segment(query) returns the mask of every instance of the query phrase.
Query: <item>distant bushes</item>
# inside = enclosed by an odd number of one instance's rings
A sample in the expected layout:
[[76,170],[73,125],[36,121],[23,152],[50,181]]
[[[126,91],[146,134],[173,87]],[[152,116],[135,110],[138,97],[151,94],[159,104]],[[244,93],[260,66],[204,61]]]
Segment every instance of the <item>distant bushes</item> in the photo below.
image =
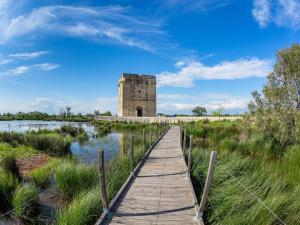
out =
[[88,114],[84,115],[79,113],[80,114],[70,114],[70,112],[67,116],[66,114],[60,115],[51,115],[46,113],[40,112],[30,112],[26,113],[22,112],[21,112],[14,114],[10,113],[6,113],[0,114],[0,120],[34,120],[53,121],[63,121],[82,122],[88,122],[93,120],[94,119],[94,115],[92,114]]

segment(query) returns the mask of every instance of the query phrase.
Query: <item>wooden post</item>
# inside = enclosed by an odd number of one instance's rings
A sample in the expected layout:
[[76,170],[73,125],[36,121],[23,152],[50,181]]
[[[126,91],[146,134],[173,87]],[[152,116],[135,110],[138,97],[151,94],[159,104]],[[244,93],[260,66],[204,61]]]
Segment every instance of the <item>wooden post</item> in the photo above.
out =
[[146,149],[146,142],[145,129],[143,129],[143,135],[142,140],[143,138],[142,142],[143,140],[143,150],[145,153]]
[[184,128],[183,133],[183,148],[182,146],[183,152],[184,152],[186,148],[186,131]]
[[191,176],[190,175],[191,170],[192,158],[193,141],[193,137],[191,134],[190,136],[190,143],[188,155],[188,166],[187,177]]
[[182,127],[180,125],[180,142],[181,148],[183,146],[182,133]]
[[133,176],[134,176],[134,138],[132,134],[130,137],[130,158],[131,168],[130,175]]
[[11,128],[10,123],[9,125],[8,123],[8,128],[10,134]]
[[206,180],[203,192],[201,199],[200,205],[199,206],[199,210],[197,214],[197,218],[202,218],[205,207],[208,197],[209,190],[213,179],[214,171],[216,163],[217,153],[218,152],[212,151],[211,153],[210,160],[207,177]]
[[99,163],[98,167],[99,171],[99,175],[100,191],[103,208],[103,212],[108,212],[108,207],[107,192],[106,187],[105,170],[104,152],[103,150],[100,150],[98,154],[99,154],[98,157]]
[[152,128],[150,126],[150,138],[149,136],[150,140],[150,148],[152,145]]

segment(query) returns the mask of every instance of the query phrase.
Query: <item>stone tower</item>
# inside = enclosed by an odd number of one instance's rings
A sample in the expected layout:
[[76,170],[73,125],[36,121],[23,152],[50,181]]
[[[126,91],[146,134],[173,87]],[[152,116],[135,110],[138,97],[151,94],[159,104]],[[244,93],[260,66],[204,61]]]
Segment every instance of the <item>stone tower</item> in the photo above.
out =
[[124,117],[128,116],[133,117],[156,117],[156,77],[154,76],[123,73],[119,81],[119,115]]

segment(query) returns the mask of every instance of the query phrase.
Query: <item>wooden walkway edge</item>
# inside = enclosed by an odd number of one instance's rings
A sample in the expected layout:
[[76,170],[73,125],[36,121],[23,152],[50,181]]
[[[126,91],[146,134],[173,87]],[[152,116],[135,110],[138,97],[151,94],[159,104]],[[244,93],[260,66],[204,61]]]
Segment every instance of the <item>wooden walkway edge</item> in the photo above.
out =
[[128,179],[110,205],[110,213],[103,213],[101,217],[96,224],[110,224],[117,225],[115,224],[167,225],[174,225],[203,224],[203,221],[195,221],[194,218],[198,206],[197,202],[190,178],[186,176],[187,167],[183,156],[180,141],[180,128],[177,126],[172,126],[162,138],[157,142],[155,147],[149,150],[145,160],[137,167],[136,176]]

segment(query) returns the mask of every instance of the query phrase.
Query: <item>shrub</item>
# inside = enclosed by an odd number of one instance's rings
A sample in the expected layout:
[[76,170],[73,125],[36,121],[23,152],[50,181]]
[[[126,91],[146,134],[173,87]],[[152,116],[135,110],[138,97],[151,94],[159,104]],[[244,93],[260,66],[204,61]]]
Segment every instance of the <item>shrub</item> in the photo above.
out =
[[101,214],[102,209],[100,197],[98,189],[94,189],[90,191],[78,194],[70,204],[64,209],[59,211],[56,217],[56,221],[57,225],[81,225],[94,224],[98,218]]
[[39,213],[38,195],[38,191],[36,187],[32,185],[24,185],[18,187],[13,197],[13,206],[15,209],[15,213],[16,217],[20,219],[23,223],[31,223],[36,220],[37,217]]
[[26,140],[28,144],[34,148],[47,153],[56,155],[60,156],[70,152],[71,140],[70,138],[63,137],[58,134],[27,134],[26,136]]
[[4,142],[9,144],[13,146],[21,145],[25,144],[25,138],[23,133],[18,133],[13,131],[11,132],[1,132],[0,134],[0,138],[1,142]]
[[81,127],[75,127],[68,124],[64,124],[66,125],[61,126],[59,130],[60,133],[67,134],[73,137],[76,137],[80,135],[81,134],[85,133],[85,130]]
[[13,153],[2,158],[2,160],[0,162],[1,166],[5,172],[8,172],[14,175],[16,178],[21,179],[21,176],[19,170],[19,166],[17,165],[17,161],[15,155],[14,157]]
[[98,184],[98,171],[96,167],[94,166],[89,166],[81,164],[77,165],[75,163],[69,162],[65,162],[57,166],[55,176],[56,184],[59,189],[64,195],[64,196],[68,198],[72,198],[77,194],[85,190],[91,189],[93,187],[97,184]]
[[18,179],[14,177],[11,173],[0,171],[0,204],[0,211],[1,213],[5,213],[6,212],[12,208],[12,197],[15,190],[18,184]]

